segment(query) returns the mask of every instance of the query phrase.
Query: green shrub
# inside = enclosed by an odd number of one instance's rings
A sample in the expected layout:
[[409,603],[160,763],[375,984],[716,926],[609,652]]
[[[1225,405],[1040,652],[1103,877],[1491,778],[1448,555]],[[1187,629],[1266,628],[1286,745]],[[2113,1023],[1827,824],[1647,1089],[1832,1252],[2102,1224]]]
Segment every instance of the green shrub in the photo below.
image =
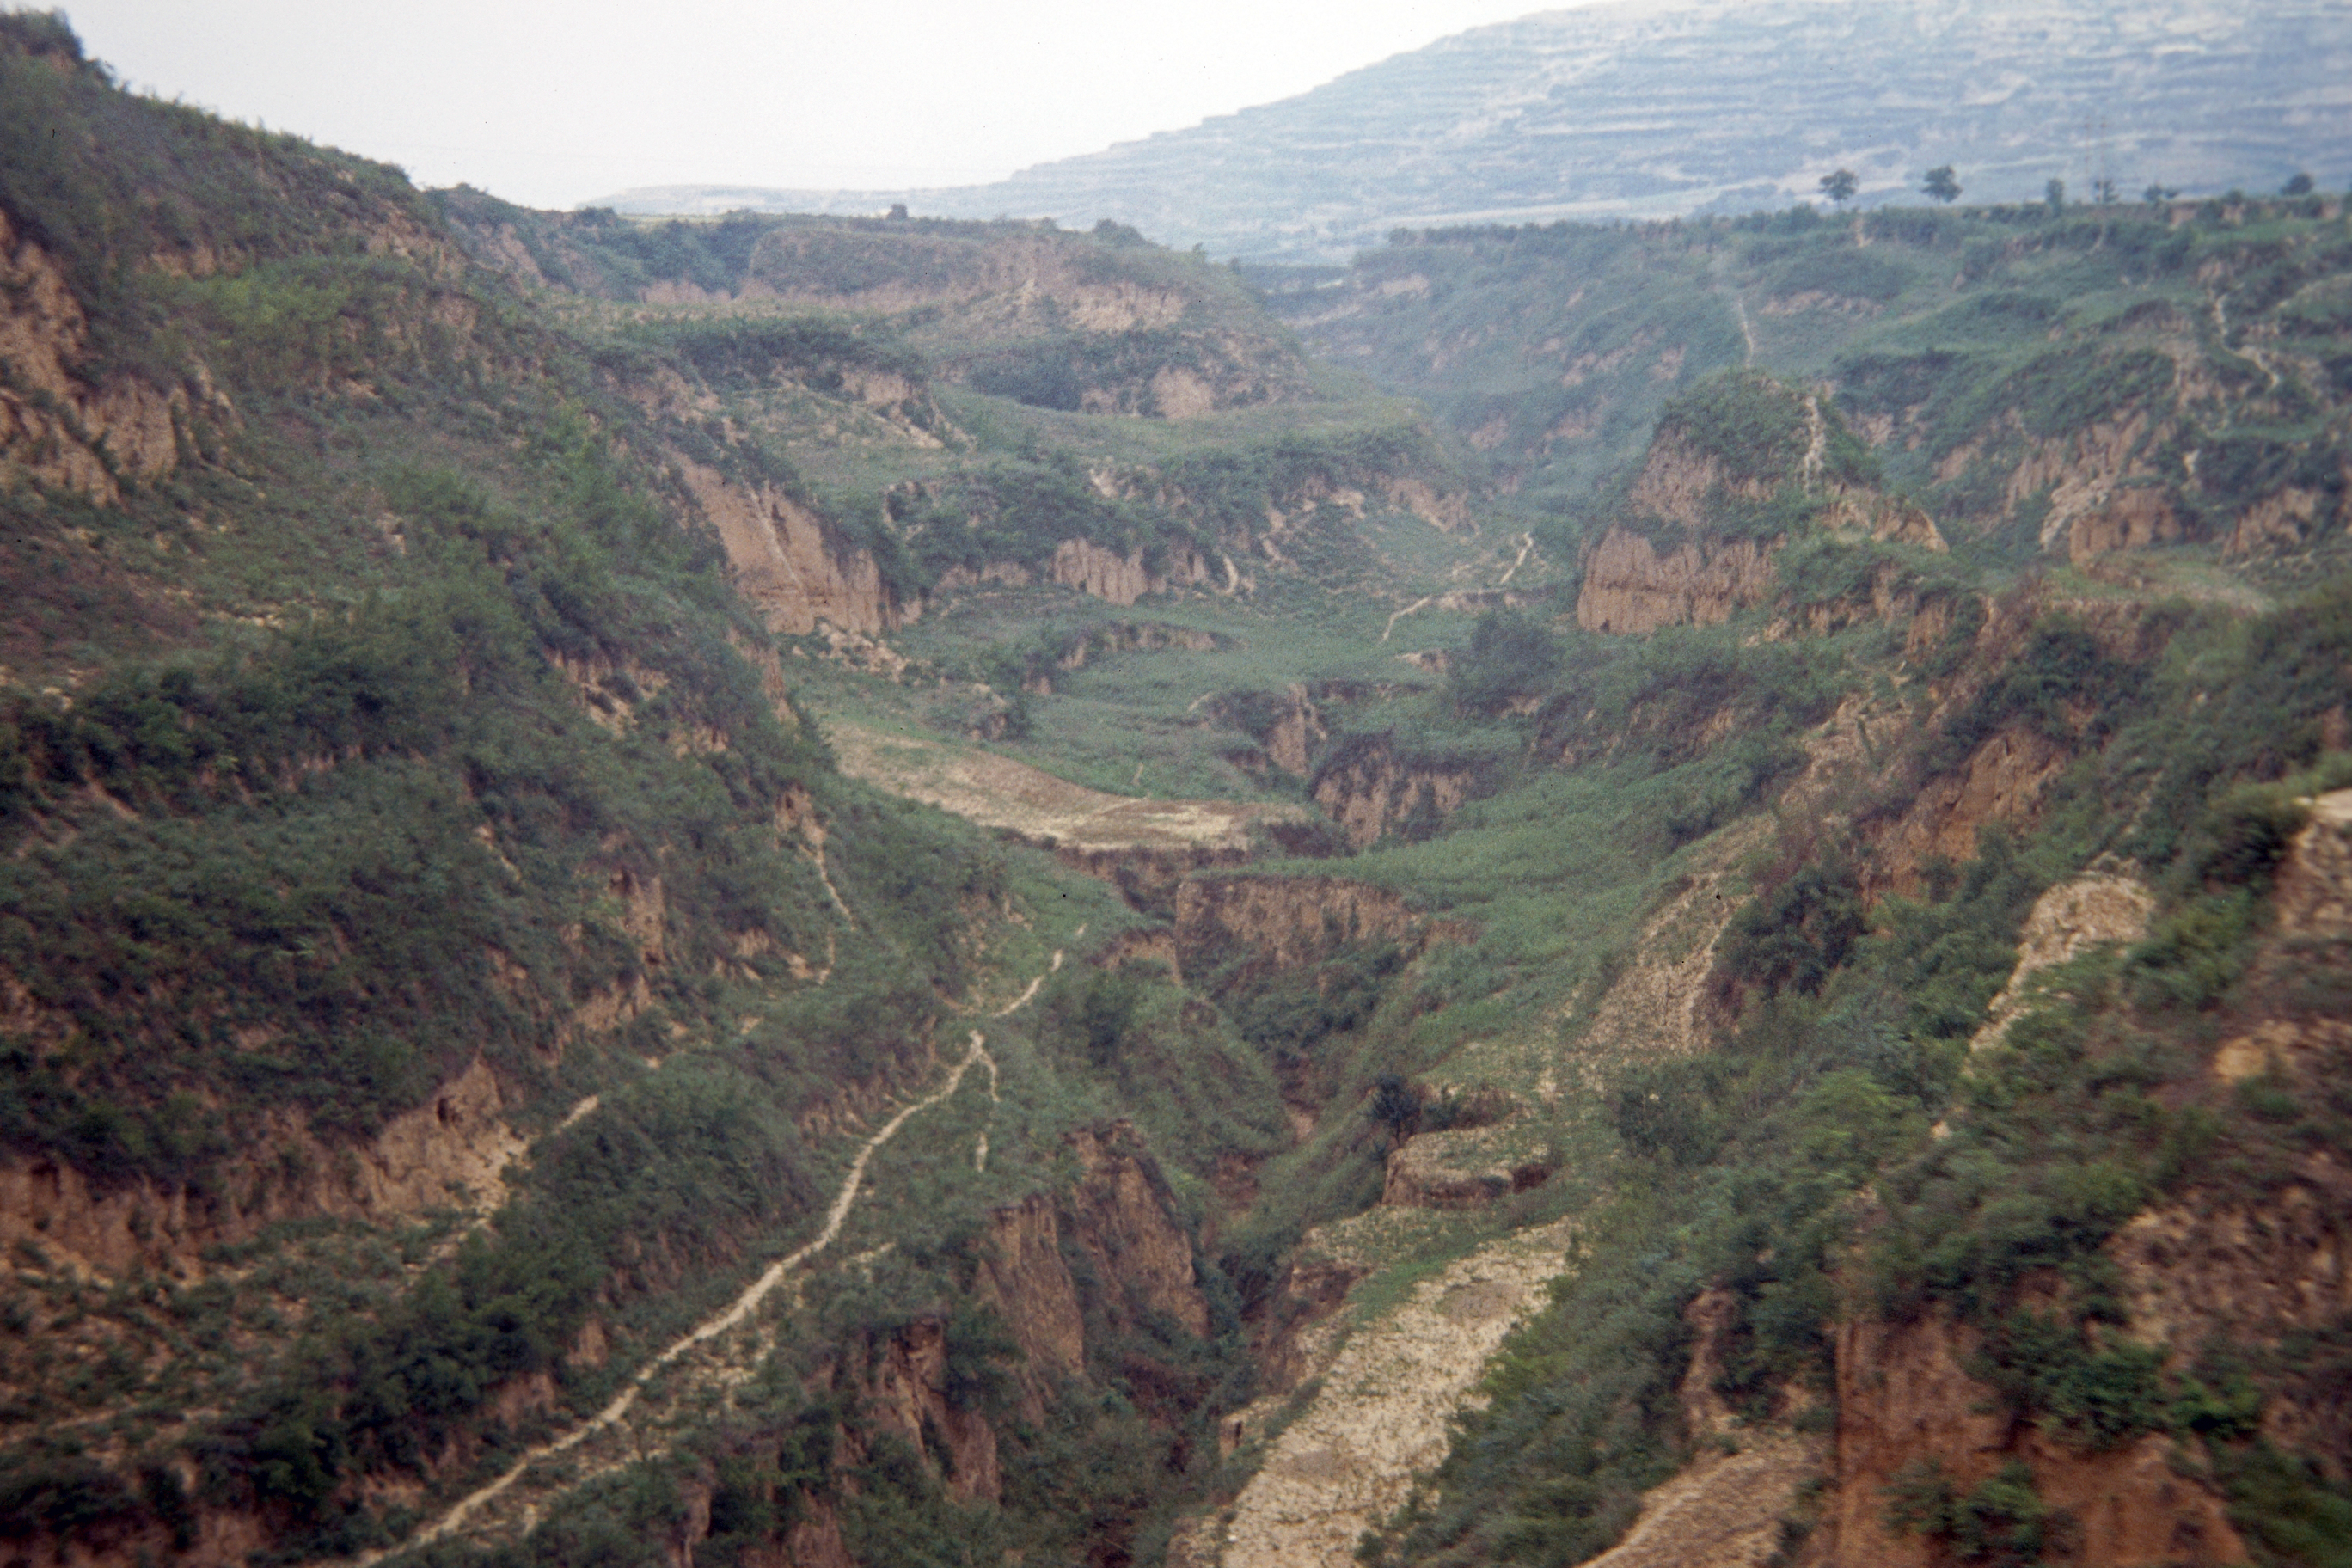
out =
[[1783,297],[1810,292],[1884,302],[1896,299],[1913,278],[1909,267],[1881,253],[1847,245],[1836,245],[1803,252],[1780,268],[1770,287],[1774,296]]
[[2171,1414],[2160,1375],[2167,1356],[2162,1349],[2132,1343],[2099,1344],[2080,1324],[2048,1314],[2021,1309],[2005,1316],[1986,1337],[1970,1366],[1971,1373],[2000,1391],[2020,1416],[2040,1418],[2075,1446],[2094,1451],[2111,1448],[2149,1431],[2167,1429]]
[[1719,961],[1721,972],[1738,981],[1756,985],[1768,994],[1786,991],[1814,994],[1844,960],[1864,929],[1864,908],[1853,866],[1833,861],[1804,865],[1785,881],[1747,906],[1732,924]]
[[1488,611],[1475,622],[1468,647],[1457,658],[1448,674],[1449,693],[1458,712],[1492,716],[1517,697],[1546,691],[1560,666],[1561,657],[1554,638],[1541,624],[1517,610]]
[[2068,1519],[2042,1503],[2029,1467],[2013,1459],[1965,1495],[1957,1493],[1937,1461],[1930,1460],[1898,1472],[1888,1487],[1887,1521],[1899,1532],[1921,1534],[1943,1542],[1958,1561],[1992,1568],[2027,1568],[2042,1561],[2045,1552],[2062,1549],[2070,1533]]
[[1796,481],[1808,444],[1803,396],[1760,373],[1743,371],[1717,374],[1667,404],[1658,418],[1658,434],[1678,436],[1700,455],[1717,458],[1734,477],[1773,486]]
[[2231,1500],[2231,1520],[2277,1561],[2322,1568],[2344,1568],[2352,1563],[2352,1489],[2328,1479],[2315,1461],[2283,1453],[2264,1440],[2240,1450],[2216,1445],[2210,1451]]

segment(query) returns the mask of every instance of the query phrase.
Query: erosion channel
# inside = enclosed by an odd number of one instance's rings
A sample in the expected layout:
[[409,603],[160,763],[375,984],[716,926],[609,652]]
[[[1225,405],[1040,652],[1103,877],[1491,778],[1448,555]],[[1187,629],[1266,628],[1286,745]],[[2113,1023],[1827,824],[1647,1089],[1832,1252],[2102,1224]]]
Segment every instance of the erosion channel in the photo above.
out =
[[538,212],[120,89],[55,16],[7,14],[0,39],[0,1559],[10,1568],[626,1568],[1455,1564],[2340,1563],[2352,1530],[2352,231],[2332,195],[1403,231],[1344,268],[1227,266],[1105,223]]

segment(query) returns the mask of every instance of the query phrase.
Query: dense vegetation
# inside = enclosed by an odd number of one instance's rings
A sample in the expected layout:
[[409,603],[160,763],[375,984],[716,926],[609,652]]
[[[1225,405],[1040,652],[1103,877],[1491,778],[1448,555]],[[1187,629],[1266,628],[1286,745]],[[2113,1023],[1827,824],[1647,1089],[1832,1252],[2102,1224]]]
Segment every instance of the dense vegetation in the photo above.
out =
[[[2021,1433],[2080,1457],[2163,1439],[2186,1485],[2217,1489],[2266,1564],[2342,1561],[2341,1426],[2263,1420],[2343,1404],[2343,1324],[2265,1340],[2137,1338],[2116,1240],[2151,1205],[2259,1208],[2352,1141],[2340,1045],[2217,1076],[2224,1040],[2324,1037],[2352,985],[2343,939],[2278,929],[2280,868],[2347,764],[2343,480],[2352,355],[2345,219],[2303,198],[2155,209],[2028,207],[1406,234],[1347,271],[1213,268],[1119,227],[738,216],[705,223],[536,213],[118,91],[54,17],[0,17],[0,215],[58,271],[88,327],[22,318],[58,343],[73,395],[0,388],[72,437],[104,395],[143,385],[170,407],[171,461],[140,470],[100,438],[102,484],[12,446],[0,520],[0,1146],[50,1218],[14,1228],[0,1300],[0,1539],[131,1558],[247,1530],[275,1563],[395,1547],[541,1440],[583,1433],[574,1479],[527,1476],[537,1528],[482,1520],[424,1552],[447,1568],[588,1562],[1149,1563],[1217,1523],[1318,1389],[1303,1345],[1373,1323],[1480,1248],[1572,1220],[1572,1265],[1494,1362],[1443,1466],[1363,1547],[1372,1562],[1575,1563],[1621,1539],[1650,1489],[1708,1447],[1833,1427],[1841,1326],[1949,1335],[2013,1440],[1982,1475],[1922,1460],[1864,1506],[1954,1561],[2028,1563],[2071,1548]],[[1575,624],[1587,551],[1615,527],[1771,552],[1769,596],[1633,637]],[[2154,889],[2146,937],[2047,969],[1998,1040],[1979,1037],[2040,896],[2089,870]],[[492,1095],[499,1191],[383,1196],[388,1146],[464,1137]],[[1925,802],[1963,794],[1995,752],[2042,770],[1960,853],[1897,854]],[[1274,813],[1225,837],[1097,849],[1103,793]],[[782,524],[806,526],[785,576],[835,574],[867,634],[739,596]],[[946,754],[1007,825],[993,835],[843,775],[835,747],[901,786]],[[773,1263],[824,1235],[830,1247],[728,1337],[656,1365]],[[1051,583],[1075,541],[1174,586],[1128,605]],[[1631,505],[1650,454],[1713,474],[1690,531]],[[1438,417],[1303,358],[1263,298]],[[1692,1430],[1683,1382],[1705,1334],[1729,1433]],[[1622,997],[1665,983],[1684,1022],[1627,1024]],[[1780,1561],[1804,1561],[1817,1494],[1785,1510]],[[1433,1147],[1444,1197],[1390,1192]]]

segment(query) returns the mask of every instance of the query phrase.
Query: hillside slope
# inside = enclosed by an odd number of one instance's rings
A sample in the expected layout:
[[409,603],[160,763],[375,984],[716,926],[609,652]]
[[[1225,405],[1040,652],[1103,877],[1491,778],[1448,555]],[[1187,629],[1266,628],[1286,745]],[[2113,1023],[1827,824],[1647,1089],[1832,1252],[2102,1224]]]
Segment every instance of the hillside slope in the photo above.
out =
[[[822,517],[781,453],[708,429],[689,381],[696,353],[812,371],[820,395],[857,406],[898,365],[845,330],[717,342],[575,333],[469,261],[435,207],[383,167],[121,93],[53,17],[0,17],[5,256],[5,575],[14,602],[0,744],[1,1232],[8,1245],[0,1413],[0,1536],[40,1563],[347,1558],[439,1540],[441,1552],[508,1549],[543,1514],[562,1523],[529,1551],[625,1550],[698,1516],[754,1542],[887,1560],[987,1506],[1010,1551],[1129,1538],[1176,1499],[1241,1339],[1196,1243],[1198,1176],[1162,1159],[1074,1065],[1040,1050],[1034,998],[1075,932],[1131,919],[1095,884],[845,778],[785,679],[798,633],[881,625],[892,601],[850,523]],[[1267,1147],[1282,1117],[1270,1079],[1218,1021],[1191,1020],[1175,1037],[1216,1100],[1144,1118],[1189,1163]],[[925,395],[904,387],[877,421],[887,439],[924,436]],[[1086,1444],[1116,1455],[1088,1478],[1061,1478],[1057,1454]],[[803,1471],[751,1463],[821,1439]]]
[[2312,0],[2271,0],[2224,8],[2184,0],[2120,10],[2079,0],[2011,0],[1966,7],[1780,2],[1667,9],[1627,5],[1543,13],[1451,37],[1284,100],[965,189],[895,193],[817,193],[693,186],[628,192],[609,200],[625,212],[711,213],[747,208],[873,213],[898,200],[940,215],[1049,214],[1077,222],[1113,217],[1179,247],[1203,243],[1214,255],[1339,260],[1399,226],[1665,216],[1707,211],[1762,210],[1816,196],[1818,177],[1842,166],[1859,174],[1864,198],[1916,190],[1926,168],[1951,163],[1976,199],[2033,200],[2053,176],[2084,192],[2103,174],[2134,194],[2150,182],[2202,194],[2242,184],[2272,190],[2296,170],[2334,171],[2347,161],[2342,71],[2352,42],[2340,9]]
[[1,573],[13,598],[0,728],[0,1542],[37,1568],[315,1563],[787,1568],[1137,1563],[2339,1563],[2352,1526],[2345,1386],[2347,670],[2345,221],[2331,198],[2055,213],[2015,208],[1417,234],[1342,272],[1218,268],[1113,227],[753,216],[698,224],[533,213],[118,91],[52,17],[1,18]]
[[1422,395],[1486,463],[1485,478],[1530,517],[1573,515],[1588,525],[1617,506],[1665,405],[1728,368],[1754,369],[1816,388],[1868,446],[1883,483],[1925,505],[1954,544],[1990,566],[2060,554],[2084,567],[2110,552],[2163,542],[2206,543],[2232,559],[2294,557],[2331,531],[2346,433],[2345,341],[2337,301],[2346,251],[2340,205],[2310,198],[2087,208],[1890,209],[1836,223],[1806,212],[1613,231],[1548,226],[1435,230],[1368,254],[1345,274],[1260,269],[1270,300],[1317,352]]

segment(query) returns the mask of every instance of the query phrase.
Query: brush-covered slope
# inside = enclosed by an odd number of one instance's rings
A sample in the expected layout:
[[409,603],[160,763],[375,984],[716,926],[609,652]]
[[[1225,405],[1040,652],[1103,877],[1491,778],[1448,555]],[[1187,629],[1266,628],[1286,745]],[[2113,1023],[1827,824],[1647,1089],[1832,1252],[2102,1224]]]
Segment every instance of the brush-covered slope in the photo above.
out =
[[1810,213],[1608,231],[1559,226],[1434,231],[1366,255],[1345,275],[1266,271],[1273,302],[1318,352],[1426,396],[1533,517],[1568,513],[1605,529],[1668,405],[1728,369],[1749,368],[1808,387],[1868,447],[1884,485],[1925,504],[1951,544],[1990,565],[2062,555],[2079,564],[2150,543],[2200,544],[2231,559],[2293,558],[2335,532],[2344,454],[2352,440],[2344,371],[2352,344],[2338,301],[2348,256],[2343,216],[2332,198],[2149,205],[1883,211],[1836,223]]
[[686,187],[625,193],[611,203],[636,212],[710,213],[761,205],[796,210],[877,211],[892,200],[952,216],[1052,214],[1075,222],[1113,217],[1175,246],[1204,244],[1218,256],[1339,259],[1400,225],[1622,217],[1765,209],[1816,195],[1818,178],[1842,166],[1858,173],[1864,198],[1916,189],[1926,169],[1949,163],[1978,199],[2028,200],[2054,176],[2080,188],[2106,176],[2132,193],[2150,183],[2202,193],[2243,183],[2272,189],[2299,169],[2326,176],[2346,162],[2343,70],[2352,41],[2340,9],[2312,0],[2272,0],[2225,7],[2182,0],[2119,9],[2086,0],[2012,0],[1973,5],[1780,3],[1737,7],[1612,5],[1549,12],[1466,32],[1345,76],[1298,97],[1025,171],[987,187],[906,193],[821,193]]
[[[476,1565],[1430,1563],[2338,1562],[2352,1500],[2342,1418],[2347,614],[2341,539],[2343,221],[2327,201],[2132,214],[2022,211],[1422,236],[1281,301],[1371,374],[1318,366],[1228,270],[1103,229],[761,217],[677,226],[528,213],[116,92],[51,20],[5,22],[7,474],[12,626],[0,773],[0,1539],[40,1568],[373,1558]],[[1185,367],[1234,396],[1188,412],[1152,389]]]
[[[1281,1140],[1275,1079],[1224,1018],[1184,1010],[1166,983],[1040,990],[1086,929],[1113,941],[1135,918],[1097,885],[845,778],[787,684],[796,631],[849,627],[883,600],[854,538],[804,507],[791,463],[694,404],[697,363],[794,366],[842,407],[844,377],[912,373],[849,330],[631,337],[568,327],[471,262],[434,206],[386,168],[120,92],[53,16],[1,16],[0,573],[11,602],[0,726],[0,1539],[38,1563],[316,1561],[432,1543],[441,1561],[641,1559],[675,1537],[754,1560],[902,1562],[978,1540],[1037,1559],[1121,1551],[1217,1468],[1212,1413],[1248,1379],[1229,1286],[1197,1245],[1208,1173]],[[1149,1095],[1113,1094],[1087,1039],[1104,1016],[1183,1064]],[[930,405],[912,389],[875,416],[887,439],[914,441]]]
[[[805,633],[818,617],[864,635],[915,621],[930,603],[978,584],[1060,584],[1121,605],[1184,586],[1239,593],[1297,569],[1272,537],[1330,496],[1355,496],[1354,510],[1462,524],[1461,481],[1416,409],[1307,364],[1291,336],[1234,271],[1153,246],[1115,225],[1081,236],[1037,225],[733,216],[713,223],[635,223],[604,214],[531,213],[463,190],[436,196],[475,256],[514,278],[591,342],[603,372],[671,434],[682,473],[727,542],[740,585],[781,630]],[[815,538],[846,541],[848,592],[806,600]],[[773,478],[761,485],[730,483],[728,467],[757,449]],[[1317,531],[1338,556],[1363,556],[1344,523]]]

